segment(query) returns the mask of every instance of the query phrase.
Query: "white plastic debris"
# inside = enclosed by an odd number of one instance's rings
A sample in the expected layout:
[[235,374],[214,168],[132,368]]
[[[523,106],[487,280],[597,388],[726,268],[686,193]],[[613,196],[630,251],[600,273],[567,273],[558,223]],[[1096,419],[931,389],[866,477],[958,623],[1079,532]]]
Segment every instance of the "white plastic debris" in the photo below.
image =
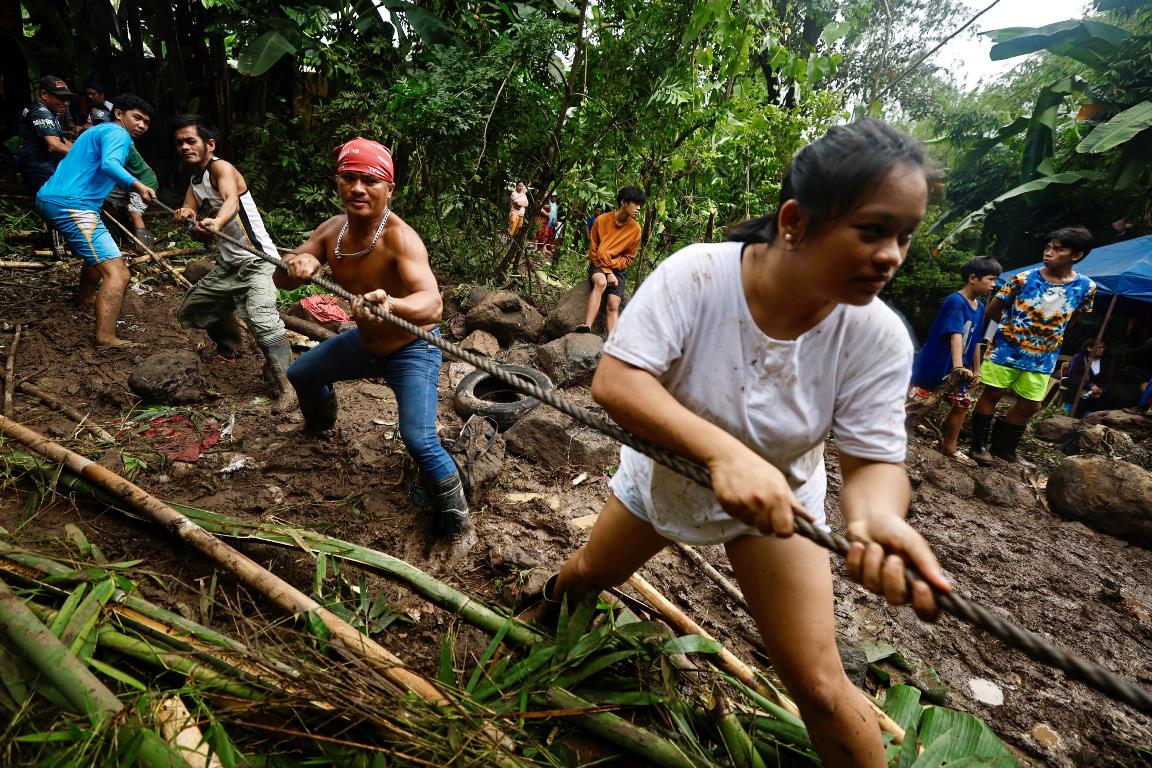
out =
[[582,473],[572,480],[571,484],[573,487],[578,486],[587,480],[589,476],[587,473]]
[[229,475],[242,469],[251,468],[256,466],[256,461],[252,457],[244,455],[236,455],[226,466],[219,471],[220,474]]
[[222,440],[226,440],[230,438],[234,431],[236,423],[236,414],[232,413],[229,417],[228,421],[225,427],[221,429],[220,436]]
[[996,706],[1002,705],[1004,700],[1002,689],[995,683],[989,680],[980,678],[973,678],[968,681],[969,688],[972,692],[973,696],[976,700],[989,705]]

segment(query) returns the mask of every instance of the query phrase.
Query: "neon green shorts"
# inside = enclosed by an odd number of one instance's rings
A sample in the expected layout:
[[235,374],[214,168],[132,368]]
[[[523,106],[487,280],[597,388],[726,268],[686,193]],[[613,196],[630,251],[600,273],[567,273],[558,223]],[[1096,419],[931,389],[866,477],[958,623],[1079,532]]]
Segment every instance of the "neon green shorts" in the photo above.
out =
[[1005,389],[1010,389],[1018,396],[1024,399],[1039,402],[1044,400],[1050,375],[1038,372],[1026,371],[1000,365],[990,361],[984,361],[981,366],[980,377],[981,383],[990,387]]

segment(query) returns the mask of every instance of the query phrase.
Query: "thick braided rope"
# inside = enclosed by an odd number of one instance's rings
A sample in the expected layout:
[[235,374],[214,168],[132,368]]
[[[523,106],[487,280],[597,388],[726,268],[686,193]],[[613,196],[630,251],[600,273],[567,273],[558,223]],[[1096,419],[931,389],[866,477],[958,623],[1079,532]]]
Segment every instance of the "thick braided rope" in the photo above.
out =
[[[953,593],[944,593],[930,586],[941,609],[988,632],[1036,661],[1062,670],[1070,677],[1142,712],[1152,715],[1152,692],[1128,681],[1097,664],[1077,657],[1049,643],[1039,635],[1016,625]],[[706,488],[712,488],[710,472],[706,467],[644,440],[586,409],[565,401],[553,392],[541,389],[527,379],[506,372],[488,358],[475,354],[436,336],[374,304],[365,304],[368,311],[413,335],[470,364],[526,395],[549,405],[582,423],[655,460]],[[843,536],[822,530],[798,515],[795,520],[797,533],[844,557],[851,543]],[[214,230],[207,230],[217,237],[240,247],[279,267],[285,267],[281,259],[262,252],[239,240]],[[314,276],[309,281],[350,302],[359,298],[325,278]],[[905,568],[908,583],[925,580],[910,567]],[[172,209],[157,200],[156,204],[171,213]]]

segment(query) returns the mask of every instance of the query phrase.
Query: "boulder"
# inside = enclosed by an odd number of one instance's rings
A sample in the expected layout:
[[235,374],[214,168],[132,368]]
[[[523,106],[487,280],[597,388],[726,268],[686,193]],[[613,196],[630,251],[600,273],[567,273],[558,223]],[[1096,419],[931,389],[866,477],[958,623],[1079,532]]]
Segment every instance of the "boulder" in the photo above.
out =
[[503,362],[508,364],[539,368],[536,361],[535,354],[536,347],[532,345],[516,345],[509,349],[504,356]]
[[215,264],[214,260],[204,259],[199,259],[189,262],[185,267],[182,274],[190,283],[195,284],[210,271],[214,268]]
[[976,482],[969,474],[957,467],[941,466],[933,466],[924,471],[924,479],[933,485],[942,490],[962,498],[969,498],[974,495],[976,488]]
[[510,291],[495,291],[488,294],[466,314],[466,327],[469,331],[484,330],[491,334],[504,346],[511,344],[514,340],[535,341],[544,328],[544,318],[540,313],[517,294]]
[[993,505],[1019,507],[1036,507],[1036,499],[1022,483],[998,472],[990,471],[984,471],[979,474],[975,481],[975,497]]
[[183,350],[167,350],[150,356],[135,366],[128,382],[129,388],[146,403],[175,405],[197,402],[206,398],[207,385],[202,375],[200,358],[194,352]]
[[494,357],[500,350],[500,345],[496,338],[491,334],[482,330],[475,330],[460,342],[460,347],[465,350],[488,357]]
[[538,347],[536,353],[541,368],[558,388],[590,379],[600,359],[604,342],[599,336],[589,333],[570,333],[556,340],[547,343]]
[[1076,434],[1076,445],[1079,453],[1107,454],[1118,451],[1123,452],[1129,452],[1134,446],[1133,438],[1127,433],[1101,424],[1084,425]]
[[480,304],[492,291],[484,286],[472,285],[467,288],[459,303],[462,311],[467,312]]
[[591,289],[590,282],[586,279],[578,281],[576,285],[563,294],[554,309],[548,314],[545,326],[545,335],[551,339],[559,338],[574,331],[577,326],[584,323],[587,305]]
[[1099,424],[1128,433],[1136,441],[1152,440],[1152,416],[1125,410],[1107,410],[1091,413],[1085,418],[1085,422],[1092,424]]
[[1097,531],[1114,536],[1144,547],[1152,547],[1152,473],[1134,464],[1101,456],[1072,456],[1064,460],[1049,476],[1046,489],[1047,500],[1052,511],[1067,519],[1081,522]]
[[508,451],[514,455],[527,457],[551,469],[574,466],[592,472],[602,473],[605,468],[619,462],[619,446],[615,441],[577,423],[569,417],[552,408],[542,407],[536,409],[521,419],[504,434]]
[[1063,415],[1057,415],[1045,419],[1037,423],[1034,428],[1034,435],[1037,439],[1053,443],[1062,443],[1076,431],[1079,425],[1079,420]]

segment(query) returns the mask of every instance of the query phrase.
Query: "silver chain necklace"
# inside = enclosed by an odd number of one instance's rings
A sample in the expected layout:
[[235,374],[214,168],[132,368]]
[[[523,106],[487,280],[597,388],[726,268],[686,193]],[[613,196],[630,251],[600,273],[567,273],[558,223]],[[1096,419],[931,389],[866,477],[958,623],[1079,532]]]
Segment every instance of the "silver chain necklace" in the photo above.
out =
[[348,229],[348,223],[347,218],[338,235],[334,255],[337,260],[347,257],[352,258],[364,256],[370,253],[375,248],[390,217],[391,213],[390,208],[386,210],[378,226],[371,242],[367,248],[353,253],[342,253],[341,246],[344,237]]

